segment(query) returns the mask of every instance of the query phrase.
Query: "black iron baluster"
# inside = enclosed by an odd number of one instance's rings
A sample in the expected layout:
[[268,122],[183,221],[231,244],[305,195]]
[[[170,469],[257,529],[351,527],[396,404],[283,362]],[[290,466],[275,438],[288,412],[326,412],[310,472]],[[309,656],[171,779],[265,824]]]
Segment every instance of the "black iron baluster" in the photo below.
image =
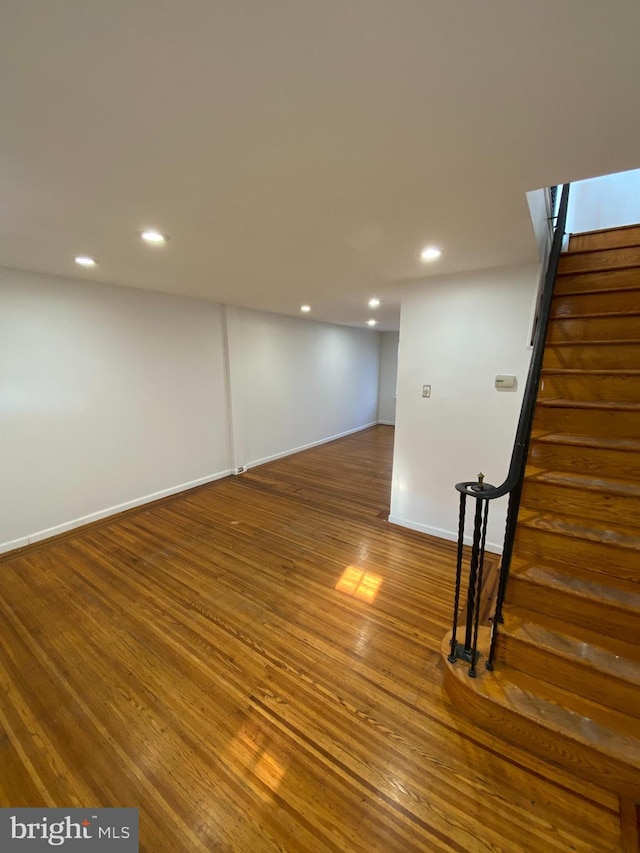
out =
[[484,505],[479,561],[477,576],[477,587],[475,595],[475,609],[473,618],[474,626],[474,631],[471,655],[471,665],[468,674],[471,677],[476,677],[477,646],[479,625],[479,621],[483,575],[485,550],[487,525],[488,521],[489,501],[478,500],[478,506]]
[[455,663],[456,659],[456,641],[461,582],[463,551],[464,529],[466,506],[466,494],[460,493],[457,560],[456,571],[456,578],[455,595],[453,619],[451,645],[451,650],[448,659],[451,663]]
[[465,642],[464,646],[465,658],[469,660],[470,653],[471,655],[473,627],[473,615],[475,611],[476,587],[479,559],[481,532],[482,508],[482,500],[476,497],[476,507],[474,519],[474,524],[473,539],[468,588],[467,593],[467,606],[466,621]]

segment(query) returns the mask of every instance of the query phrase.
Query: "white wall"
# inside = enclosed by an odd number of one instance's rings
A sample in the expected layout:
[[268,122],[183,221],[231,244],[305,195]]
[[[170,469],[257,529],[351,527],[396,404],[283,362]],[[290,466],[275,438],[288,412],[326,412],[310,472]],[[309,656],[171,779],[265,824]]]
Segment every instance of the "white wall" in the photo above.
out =
[[[457,539],[458,495],[454,488],[456,482],[474,479],[481,470],[490,484],[499,485],[507,473],[530,357],[529,332],[539,271],[537,264],[433,278],[407,288],[402,300],[398,376],[398,393],[390,521],[449,539]],[[491,507],[487,541],[489,549],[499,551],[503,542],[506,498]],[[496,373],[517,374],[518,391],[496,391],[493,384]],[[431,398],[422,398],[422,385],[431,384]]]
[[321,323],[310,320],[237,308],[229,312],[229,341],[236,467],[251,466],[348,433],[376,423],[380,350],[378,332]]
[[571,184],[566,230],[569,234],[640,223],[640,169],[577,182]]
[[388,424],[395,424],[396,412],[397,371],[398,359],[399,332],[381,332],[380,337],[380,370],[378,400],[378,422]]
[[82,523],[227,473],[230,467],[223,348],[222,308],[213,303],[16,271],[0,270],[0,550],[9,550]]
[[218,305],[210,302],[10,270],[0,270],[0,551],[10,550],[142,503],[229,474],[234,468],[256,464],[360,429],[377,422],[380,333]]
[[527,201],[538,248],[538,257],[542,267],[546,268],[552,240],[552,229],[550,225],[551,209],[551,203],[550,192],[548,188],[543,188],[526,193]]

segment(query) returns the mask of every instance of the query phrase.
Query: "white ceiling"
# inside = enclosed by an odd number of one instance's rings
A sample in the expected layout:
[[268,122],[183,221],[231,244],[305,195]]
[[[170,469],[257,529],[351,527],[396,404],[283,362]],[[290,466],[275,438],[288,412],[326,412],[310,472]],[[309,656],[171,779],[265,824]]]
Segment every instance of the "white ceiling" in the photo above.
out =
[[[371,295],[382,299],[380,329],[398,328],[398,285],[426,275],[418,253],[425,244],[441,245],[443,257],[426,271],[431,274],[532,262],[538,259],[524,192],[551,184],[640,166],[640,117],[637,91],[640,80],[640,2],[631,0],[189,0],[0,0],[0,261],[2,265],[200,297],[294,315],[303,301],[311,303],[315,319],[361,325],[371,314],[365,303]],[[149,249],[135,234],[151,224],[172,237],[164,249]],[[100,267],[89,273],[72,263],[78,253],[96,256]]]

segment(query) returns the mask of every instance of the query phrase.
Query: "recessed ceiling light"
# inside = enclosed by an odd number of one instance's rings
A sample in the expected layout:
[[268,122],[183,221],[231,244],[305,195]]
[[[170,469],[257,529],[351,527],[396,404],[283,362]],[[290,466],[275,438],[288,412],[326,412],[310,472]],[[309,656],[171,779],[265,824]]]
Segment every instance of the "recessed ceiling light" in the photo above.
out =
[[162,245],[167,242],[168,237],[155,229],[147,229],[141,232],[141,238],[146,242],[152,245]]
[[377,308],[380,304],[380,300],[376,298],[373,298],[369,300],[368,305],[370,308]]
[[94,267],[98,264],[93,258],[86,256],[75,256],[75,262],[79,265],[86,267]]
[[305,313],[307,313],[311,311],[311,306],[307,305],[302,305],[300,308],[301,311]]
[[377,322],[375,319],[369,319],[366,324],[372,327],[376,325],[377,325],[378,320]]
[[435,247],[426,247],[421,253],[421,260],[425,262],[432,261],[440,257],[442,253],[441,250]]

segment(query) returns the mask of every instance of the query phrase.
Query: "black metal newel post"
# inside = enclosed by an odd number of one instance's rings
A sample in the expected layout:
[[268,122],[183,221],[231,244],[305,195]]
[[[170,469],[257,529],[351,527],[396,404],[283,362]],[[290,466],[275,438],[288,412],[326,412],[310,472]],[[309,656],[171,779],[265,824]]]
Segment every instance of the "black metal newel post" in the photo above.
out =
[[[478,627],[481,600],[488,510],[489,505],[483,492],[485,488],[494,488],[484,484],[484,474],[480,473],[477,482],[458,484],[456,488],[460,493],[460,506],[458,532],[455,599],[450,653],[447,659],[452,663],[461,659],[471,664],[470,675],[475,676],[475,666],[477,655]],[[467,495],[471,495],[476,501],[467,593],[464,643],[457,643],[457,629],[458,625],[464,541],[464,527]]]

